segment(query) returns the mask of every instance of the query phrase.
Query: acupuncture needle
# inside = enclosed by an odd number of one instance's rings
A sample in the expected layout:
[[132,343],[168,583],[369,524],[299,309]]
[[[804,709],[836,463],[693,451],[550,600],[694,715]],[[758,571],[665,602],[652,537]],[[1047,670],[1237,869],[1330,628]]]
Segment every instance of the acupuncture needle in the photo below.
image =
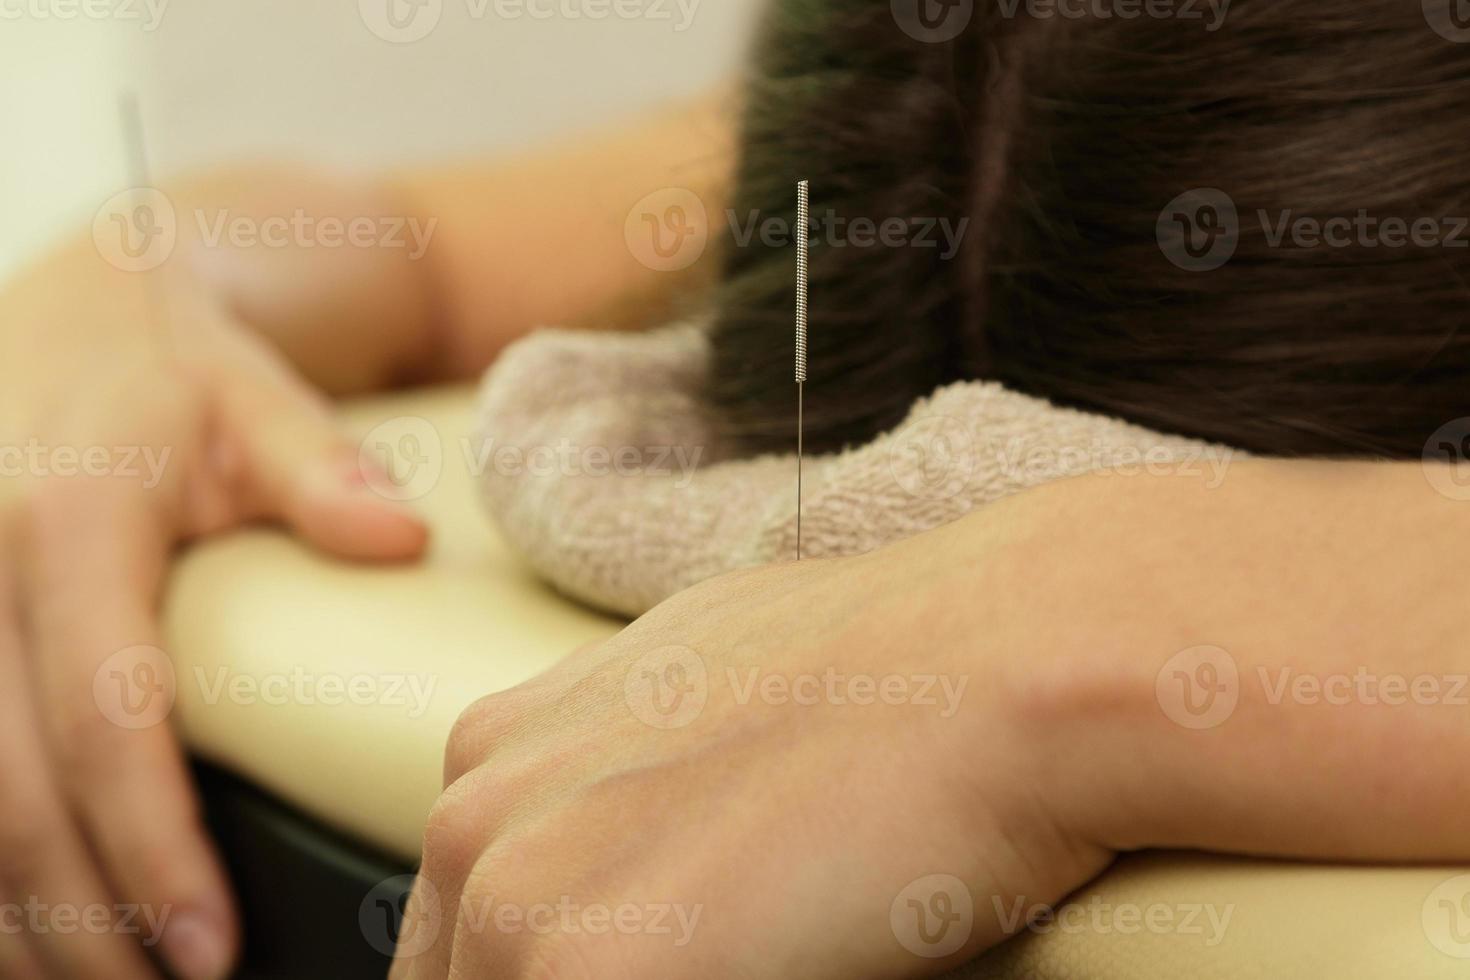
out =
[[795,323],[795,379],[798,391],[797,460],[796,560],[801,561],[803,429],[804,425],[804,384],[807,377],[809,219],[809,181],[798,182],[797,231],[796,318]]
[[[156,190],[152,184],[146,137],[139,103],[135,91],[125,90],[119,96],[118,109],[127,158],[130,182],[134,191]],[[168,303],[162,292],[156,275],[143,276],[143,287],[154,324],[154,334],[160,342],[161,354],[168,355],[172,349],[172,335],[168,318]]]

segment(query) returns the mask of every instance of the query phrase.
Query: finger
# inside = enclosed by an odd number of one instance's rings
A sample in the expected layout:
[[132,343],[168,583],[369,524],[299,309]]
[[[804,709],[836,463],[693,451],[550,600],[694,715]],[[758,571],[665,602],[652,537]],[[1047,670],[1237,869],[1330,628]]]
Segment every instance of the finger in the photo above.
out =
[[406,962],[404,975],[414,980],[446,980],[456,933],[461,927],[462,897],[470,869],[494,835],[500,817],[485,803],[484,782],[489,778],[484,768],[470,772],[440,794],[427,818],[422,862],[405,917],[419,924],[419,939],[408,948],[400,947],[396,959]]
[[87,485],[58,484],[35,506],[29,553],[33,576],[26,589],[33,652],[51,746],[65,794],[117,895],[140,908],[148,934],[176,975],[192,980],[224,976],[233,960],[238,942],[235,912],[225,875],[200,820],[198,804],[178,745],[166,721],[173,701],[172,667],[156,645],[153,608],[166,557],[168,537],[151,519],[147,491],[135,485],[94,481]]
[[113,977],[157,980],[136,940],[116,917],[116,905],[49,773],[40,725],[32,700],[33,690],[16,624],[13,590],[0,572],[0,746],[4,746],[5,758],[0,780],[0,900],[0,977]]
[[350,444],[339,430],[327,406],[308,391],[293,384],[254,380],[234,385],[222,401],[226,427],[241,456],[242,477],[256,515],[281,519],[307,540],[326,551],[348,558],[390,560],[409,559],[422,554],[427,542],[427,525],[405,505],[375,492],[366,477],[355,445]]
[[0,976],[14,980],[45,980],[41,962],[24,934],[22,910],[19,903],[9,901],[4,893],[0,891]]
[[442,771],[442,785],[447,788],[484,762],[495,747],[514,734],[521,734],[527,717],[547,717],[544,725],[557,724],[557,716],[531,710],[551,703],[616,653],[606,638],[582,643],[566,657],[542,673],[506,690],[481,697],[465,708],[456,719],[446,743]]
[[[452,948],[455,925],[454,916],[447,916],[437,889],[421,869],[417,876],[399,927],[398,941],[388,980],[447,980],[447,951]],[[442,958],[432,954],[442,945],[446,953]]]
[[[414,980],[443,980],[451,975],[451,961],[462,932],[481,935],[491,927],[486,906],[470,907],[464,896],[473,870],[504,829],[515,808],[540,793],[555,793],[561,777],[547,773],[573,769],[572,753],[581,753],[581,739],[564,737],[564,728],[577,724],[575,718],[536,707],[550,702],[586,670],[580,668],[551,672],[508,691],[477,700],[458,719],[446,749],[445,770],[449,782],[432,808],[426,824],[422,863],[410,910],[417,922],[438,921],[434,942],[420,941],[412,951],[406,975]],[[531,738],[537,751],[503,753],[488,761],[497,741]],[[591,643],[580,649],[585,659],[594,660],[603,644]]]

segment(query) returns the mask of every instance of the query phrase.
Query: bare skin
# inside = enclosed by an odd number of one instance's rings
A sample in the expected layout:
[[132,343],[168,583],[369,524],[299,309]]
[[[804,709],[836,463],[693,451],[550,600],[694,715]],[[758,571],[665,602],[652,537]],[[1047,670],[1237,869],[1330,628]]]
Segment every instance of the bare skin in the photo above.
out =
[[[872,978],[932,975],[966,960],[1019,928],[996,910],[1058,902],[1123,852],[1153,846],[1360,862],[1470,859],[1461,817],[1470,800],[1462,706],[1384,686],[1330,699],[1282,692],[1280,676],[1418,678],[1448,696],[1466,664],[1457,603],[1460,529],[1470,530],[1470,509],[1433,491],[1416,464],[1237,462],[1217,490],[1190,476],[1086,477],[1027,491],[958,522],[858,558],[768,566],[712,580],[670,599],[599,648],[582,651],[545,676],[471,707],[448,745],[444,794],[429,821],[421,880],[394,980],[537,977],[659,980],[694,976]],[[1223,651],[1237,672],[1229,699],[1185,709],[1172,677],[1199,647]],[[974,907],[953,948],[930,946],[892,913],[905,900],[944,913],[941,891]],[[698,702],[667,728],[648,712],[639,683],[652,672]],[[958,698],[925,700],[921,681],[937,675]],[[835,686],[797,681],[834,672],[848,680]],[[608,927],[606,915],[622,908],[626,930]]]
[[[9,761],[0,774],[0,902],[105,910],[134,903],[155,914],[143,932],[38,928],[0,930],[0,971],[9,977],[158,977],[144,947],[189,980],[224,975],[238,948],[238,928],[228,885],[199,820],[179,748],[165,725],[134,729],[114,723],[100,708],[92,682],[121,650],[158,644],[155,605],[171,551],[180,543],[255,520],[279,521],[328,552],[361,560],[410,560],[423,550],[427,531],[416,517],[367,490],[355,451],[333,427],[329,398],[412,383],[472,377],[507,343],[538,324],[596,322],[626,328],[658,318],[712,277],[713,255],[678,274],[640,266],[623,241],[624,218],[641,198],[666,186],[691,187],[715,212],[730,154],[727,100],[722,96],[550,150],[532,160],[419,172],[365,184],[277,169],[201,175],[168,187],[181,238],[172,258],[155,271],[130,274],[107,263],[89,235],[39,261],[0,291],[0,362],[17,366],[0,395],[0,446],[8,447],[0,501],[0,734]],[[421,258],[395,248],[230,247],[203,234],[220,213],[263,221],[299,210],[321,218],[392,216],[438,222]],[[106,449],[86,476],[71,454]]]
[[[1037,490],[866,558],[775,567],[717,580],[675,597],[611,641],[523,688],[487,699],[464,717],[447,751],[446,792],[429,826],[418,911],[438,932],[394,967],[400,977],[923,975],[1000,939],[1004,924],[981,922],[947,958],[916,957],[890,928],[889,907],[916,876],[947,868],[978,900],[993,891],[1047,902],[1097,873],[1118,851],[1161,844],[1320,858],[1464,858],[1456,718],[1441,705],[1273,704],[1260,672],[1439,674],[1454,672],[1461,506],[1431,491],[1417,465],[1236,463],[1218,491],[1179,476],[1079,480]],[[181,542],[255,520],[281,521],[324,550],[366,560],[411,560],[426,543],[419,521],[363,489],[354,454],[330,424],[329,397],[474,375],[508,342],[541,322],[636,327],[666,316],[712,278],[714,255],[677,274],[640,266],[622,238],[632,205],[660,187],[690,187],[718,215],[733,146],[727,100],[717,99],[524,161],[404,175],[368,185],[259,170],[207,176],[168,189],[180,213],[228,208],[237,214],[411,215],[440,222],[421,261],[402,251],[208,248],[186,234],[175,260],[148,276],[118,272],[85,239],[40,261],[0,293],[0,358],[25,367],[0,394],[0,446],[131,446],[171,453],[158,481],[27,472],[0,485],[0,738],[10,762],[0,774],[0,900],[171,909],[161,934],[0,932],[0,973],[19,976],[155,978],[141,939],[186,978],[222,975],[239,942],[230,896],[167,727],[125,729],[100,714],[92,680],[117,650],[157,642],[154,609],[170,553]],[[460,919],[492,898],[521,908],[563,895],[589,903],[672,903],[705,908],[681,947],[661,936],[515,932]],[[970,681],[951,716],[909,704],[778,704],[739,695],[750,666],[783,675],[936,673]],[[1239,670],[1239,703],[1225,722],[1202,730],[1176,724],[1162,708],[1157,679],[1176,654],[1204,644],[1226,650]],[[682,728],[655,728],[629,709],[633,666],[659,677],[670,645],[695,651],[710,678],[702,712]],[[914,811],[934,815],[915,848],[911,821]]]

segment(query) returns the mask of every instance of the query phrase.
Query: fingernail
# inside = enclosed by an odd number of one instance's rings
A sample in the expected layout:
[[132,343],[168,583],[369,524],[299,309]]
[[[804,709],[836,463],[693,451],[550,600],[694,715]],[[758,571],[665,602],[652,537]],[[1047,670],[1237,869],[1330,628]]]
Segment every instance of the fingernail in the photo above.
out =
[[183,980],[221,980],[228,975],[230,968],[230,952],[224,933],[210,918],[199,912],[190,910],[177,914],[164,928],[161,946],[165,958],[171,970]]

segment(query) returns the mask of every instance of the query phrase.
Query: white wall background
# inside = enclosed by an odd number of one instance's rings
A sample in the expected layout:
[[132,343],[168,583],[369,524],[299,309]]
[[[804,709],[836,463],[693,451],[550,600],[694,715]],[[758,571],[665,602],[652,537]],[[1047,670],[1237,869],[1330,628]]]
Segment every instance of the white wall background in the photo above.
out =
[[[141,102],[154,178],[224,160],[246,157],[301,159],[346,168],[369,169],[416,160],[486,154],[508,150],[707,88],[739,70],[762,0],[0,0],[0,219],[0,280],[47,243],[85,222],[106,198],[129,183],[117,106],[119,93],[133,89]],[[390,2],[408,30],[395,30],[385,16]],[[417,40],[401,41],[433,25]]]

